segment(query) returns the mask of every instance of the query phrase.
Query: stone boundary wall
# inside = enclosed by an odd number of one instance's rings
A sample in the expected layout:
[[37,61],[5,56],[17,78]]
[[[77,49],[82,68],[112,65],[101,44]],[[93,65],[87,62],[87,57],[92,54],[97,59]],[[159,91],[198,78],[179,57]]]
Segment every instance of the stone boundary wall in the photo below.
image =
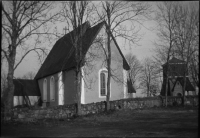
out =
[[[174,106],[181,105],[183,101],[183,97],[177,96],[168,96],[167,99],[167,105],[172,106]],[[198,94],[197,96],[185,96],[185,105],[198,106],[199,100]],[[166,101],[165,97],[162,96],[163,101],[162,99],[163,107],[165,105],[165,101]]]
[[31,119],[40,119],[49,118],[56,119],[65,118],[69,118],[73,117],[76,113],[76,105],[74,104],[70,104],[72,105],[65,105],[55,106],[43,108],[44,107],[39,107],[32,109],[24,108],[20,109],[15,108],[13,112],[13,119],[18,120],[25,120],[30,119],[31,122]]
[[[71,118],[76,115],[76,104],[73,104],[69,105],[55,106],[49,107],[45,107],[47,108],[40,107],[32,109],[24,108],[17,108],[13,109],[13,112],[12,119],[17,120],[25,120],[23,121],[30,120],[38,119],[51,118],[58,119]],[[165,97],[159,96],[155,97],[135,98],[122,99],[120,100],[110,101],[110,109],[113,110],[130,109],[147,108],[156,107],[160,107],[165,105]],[[105,111],[106,103],[104,100],[103,102],[101,102],[86,104],[81,105],[81,109],[82,115],[92,114],[99,113]],[[168,96],[167,102],[168,101],[168,106],[177,106],[181,105],[183,97],[173,96]],[[197,106],[198,106],[198,96],[186,96],[185,101],[186,105]],[[7,120],[11,120],[11,117],[8,119]]]
[[[162,106],[162,97],[158,96],[159,97],[153,97],[137,98],[131,98],[118,100],[112,101],[110,101],[110,108],[108,108],[112,110],[127,109],[133,109],[149,107],[158,107]],[[82,105],[82,115],[84,115],[92,113],[98,113],[104,111],[105,111],[106,103],[105,101],[103,102],[92,103],[88,104]]]

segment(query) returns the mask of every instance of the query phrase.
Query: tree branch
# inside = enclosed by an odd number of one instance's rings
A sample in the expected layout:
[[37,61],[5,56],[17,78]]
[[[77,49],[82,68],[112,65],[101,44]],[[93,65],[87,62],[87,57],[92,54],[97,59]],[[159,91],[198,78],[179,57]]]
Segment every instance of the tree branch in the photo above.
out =
[[23,60],[27,55],[29,53],[32,51],[35,51],[40,50],[44,53],[45,53],[44,49],[40,48],[35,48],[28,50],[22,57],[19,62],[18,62],[14,68],[14,71]]

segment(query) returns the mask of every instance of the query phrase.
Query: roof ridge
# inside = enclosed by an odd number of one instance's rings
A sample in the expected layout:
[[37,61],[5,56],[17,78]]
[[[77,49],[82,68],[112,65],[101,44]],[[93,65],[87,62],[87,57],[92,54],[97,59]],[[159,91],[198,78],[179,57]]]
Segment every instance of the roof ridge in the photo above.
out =
[[[66,62],[64,62],[66,55],[68,55],[70,50],[72,46],[71,44],[70,33],[71,33],[75,30],[73,30],[58,40],[56,42],[53,47],[49,53],[47,57],[40,68],[35,77],[35,79],[38,79],[47,76],[51,74],[54,74],[62,70],[65,70],[74,66],[75,60],[74,62],[73,57],[74,51],[72,51],[71,55],[68,57]],[[91,44],[90,40],[91,41],[93,41],[94,37],[98,32],[99,28],[103,22],[101,22],[95,26],[91,27],[89,21],[86,21],[86,22],[82,24],[83,28],[82,39],[86,39],[83,41],[85,42],[84,47],[85,51]],[[77,27],[76,29],[78,29]],[[79,27],[80,29],[80,26]]]

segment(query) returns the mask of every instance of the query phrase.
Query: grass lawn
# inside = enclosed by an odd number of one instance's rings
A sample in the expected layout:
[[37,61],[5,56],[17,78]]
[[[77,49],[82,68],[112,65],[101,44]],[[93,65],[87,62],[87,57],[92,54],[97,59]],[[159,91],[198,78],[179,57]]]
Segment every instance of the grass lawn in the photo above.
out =
[[16,122],[11,123],[1,124],[1,136],[5,136],[26,137],[30,136],[33,137],[79,137],[177,137],[187,137],[189,138],[194,137],[198,137],[198,108],[196,107],[191,108],[187,107],[171,107],[166,108],[155,108],[147,109],[127,110],[111,111],[107,113],[103,113],[92,115],[78,117],[74,119],[68,120],[67,119],[59,120],[45,119],[41,120],[36,123],[31,123],[29,124]]

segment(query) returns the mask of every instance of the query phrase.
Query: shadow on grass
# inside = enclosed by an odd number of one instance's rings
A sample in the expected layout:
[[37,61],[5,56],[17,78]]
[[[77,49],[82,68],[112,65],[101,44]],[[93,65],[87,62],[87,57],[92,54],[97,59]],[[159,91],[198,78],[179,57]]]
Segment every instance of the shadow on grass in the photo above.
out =
[[9,123],[2,125],[1,130],[2,137],[3,136],[50,136],[81,137],[97,136],[100,137],[115,136],[120,137],[124,136],[145,137],[151,136],[152,137],[164,137],[162,136],[171,137],[198,137],[198,107],[190,108],[192,107],[168,107],[166,108],[151,108],[145,109],[125,110],[121,110],[104,112],[96,114],[92,114],[84,116],[75,117],[70,119],[44,119],[38,120],[36,124],[27,124],[21,123],[17,124]]

